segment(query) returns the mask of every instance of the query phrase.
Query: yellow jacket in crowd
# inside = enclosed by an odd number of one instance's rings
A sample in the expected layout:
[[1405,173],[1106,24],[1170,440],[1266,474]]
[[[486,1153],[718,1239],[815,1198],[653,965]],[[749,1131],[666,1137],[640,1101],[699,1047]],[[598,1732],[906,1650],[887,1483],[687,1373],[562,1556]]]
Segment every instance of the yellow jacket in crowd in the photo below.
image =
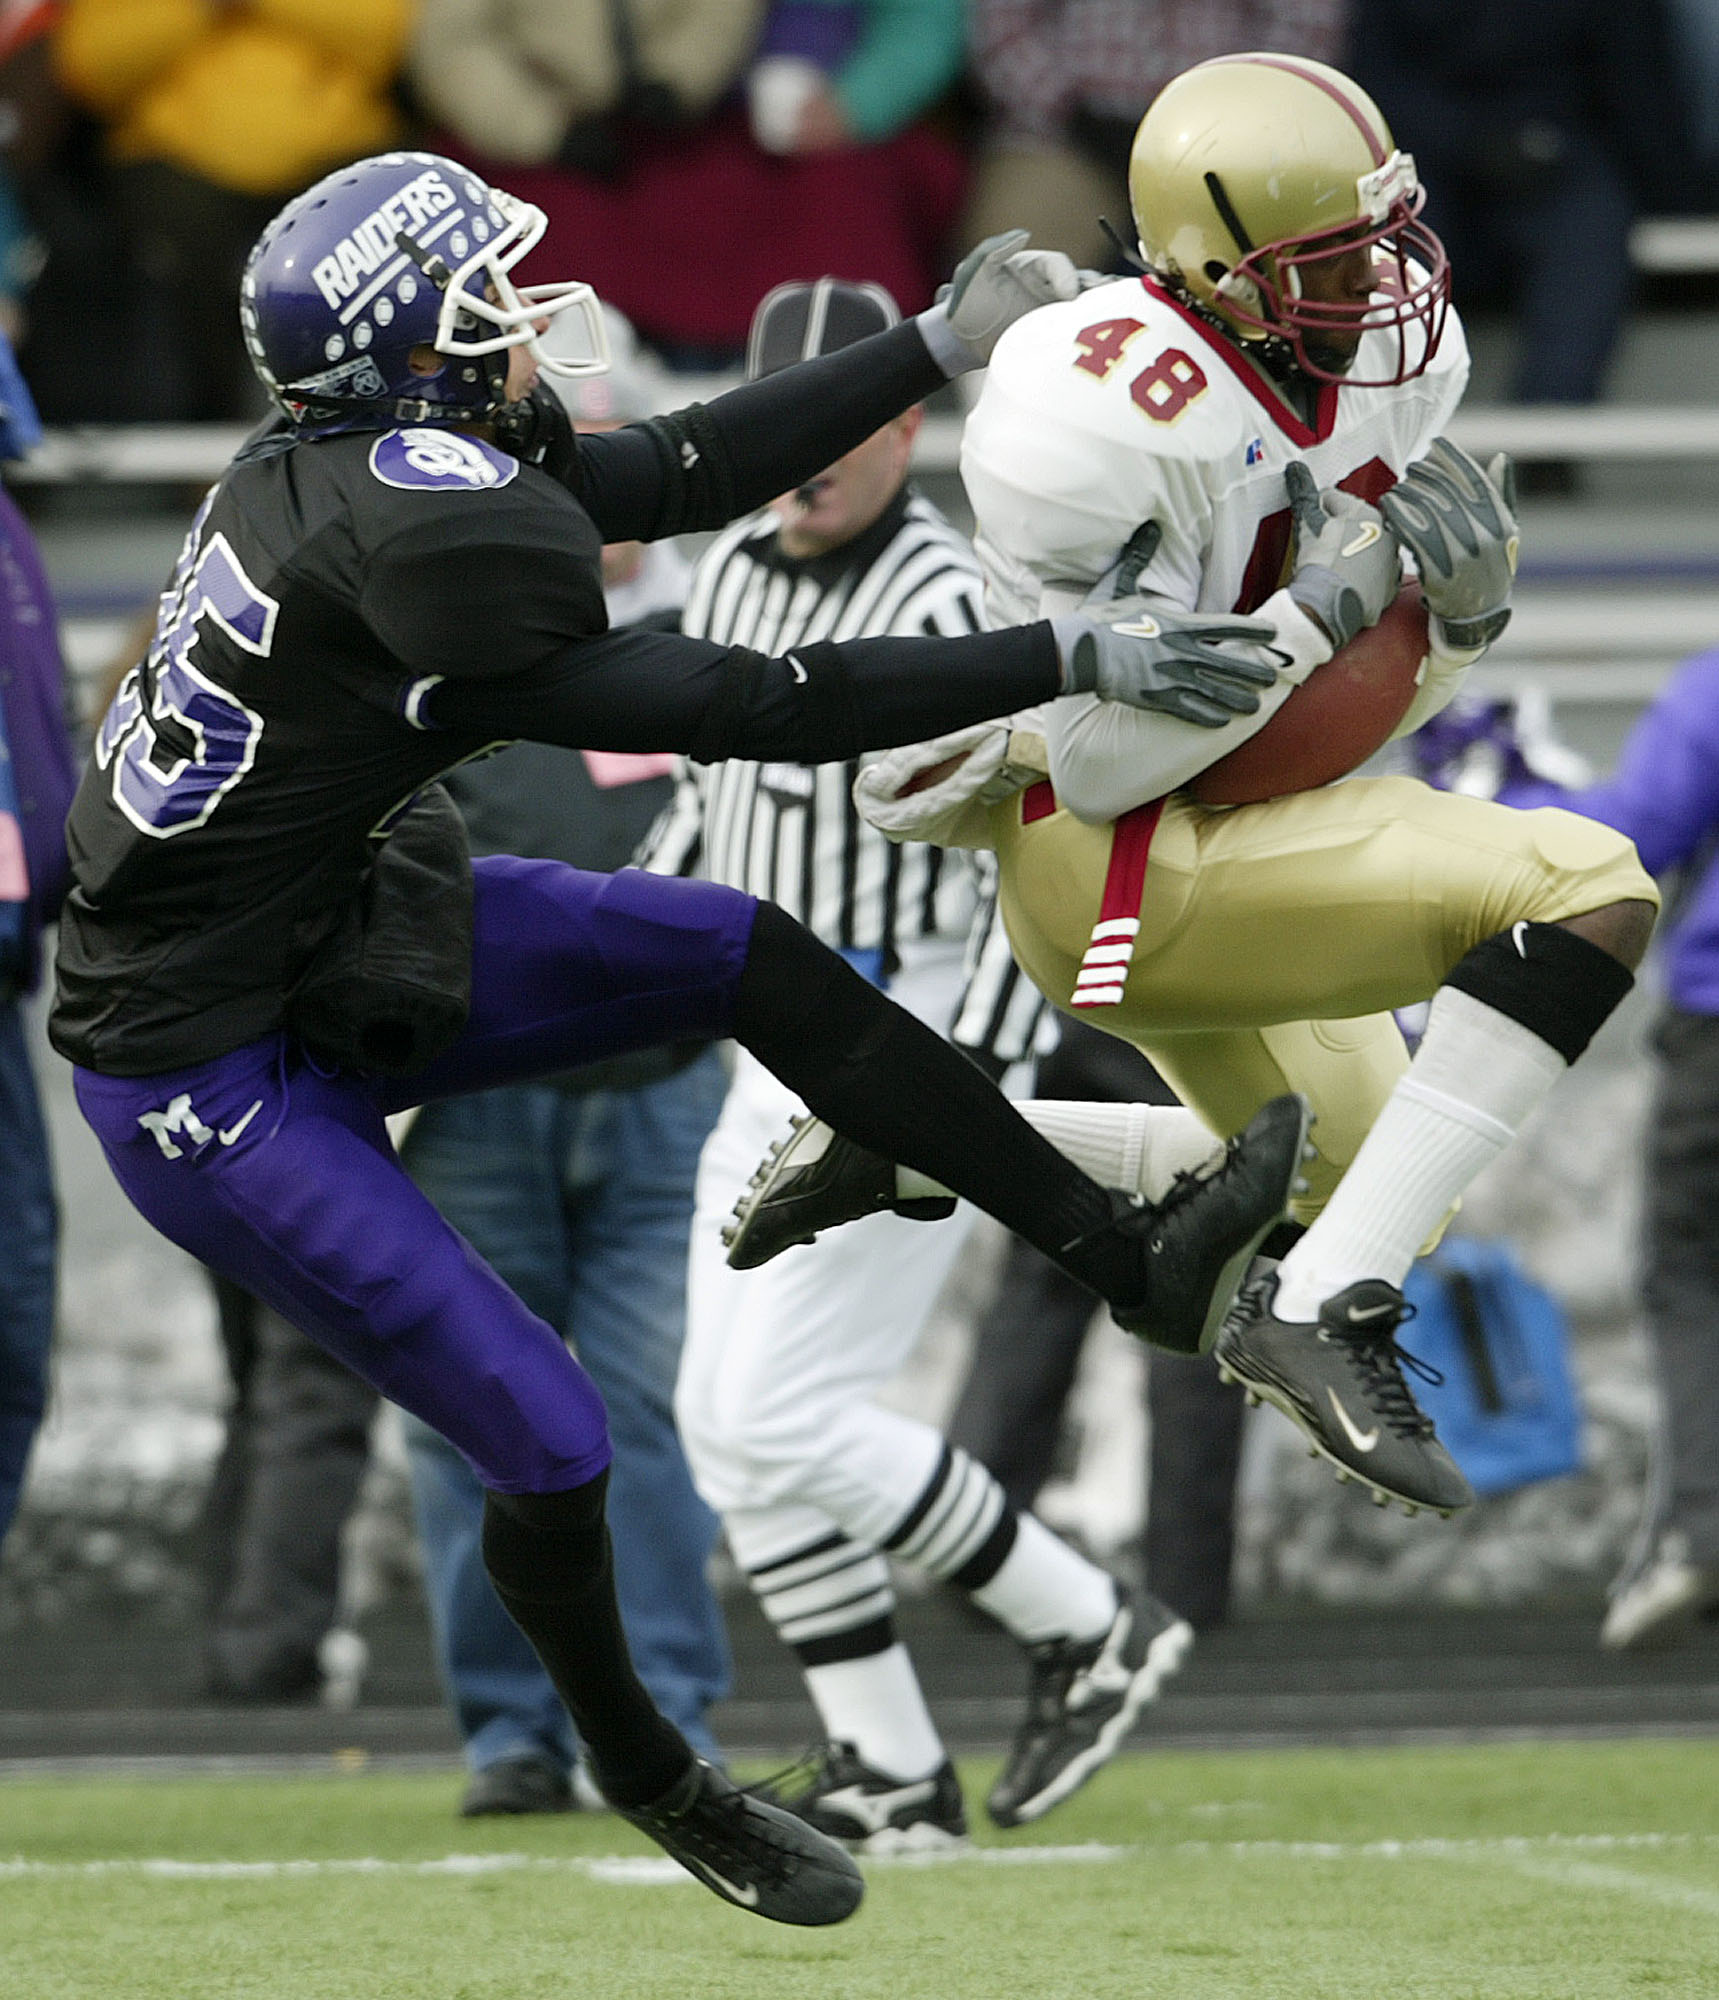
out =
[[57,34],[57,65],[68,92],[109,124],[112,149],[118,158],[163,160],[233,191],[264,196],[294,192],[337,164],[386,148],[400,137],[401,119],[388,89],[399,72],[416,0],[66,0]]

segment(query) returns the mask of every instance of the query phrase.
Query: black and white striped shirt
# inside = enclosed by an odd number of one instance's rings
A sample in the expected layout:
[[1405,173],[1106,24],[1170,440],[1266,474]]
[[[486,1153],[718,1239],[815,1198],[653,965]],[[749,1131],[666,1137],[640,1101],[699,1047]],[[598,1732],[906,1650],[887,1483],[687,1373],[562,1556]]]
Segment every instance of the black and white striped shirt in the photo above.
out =
[[[915,939],[969,938],[968,984],[953,1032],[960,1044],[1005,1064],[1031,1053],[1044,1002],[1014,964],[994,910],[992,858],[889,841],[855,812],[850,795],[858,764],[799,765],[732,760],[709,767],[682,762],[674,797],[640,851],[639,864],[655,872],[705,877],[774,901],[838,950],[880,954],[887,969]],[[777,516],[767,511],[733,524],[715,539],[697,564],[682,624],[687,634],[778,655],[807,642],[893,635],[954,636],[982,629],[982,576],[971,548],[928,501],[905,487],[872,527],[840,549],[810,559],[787,558],[779,548]]]

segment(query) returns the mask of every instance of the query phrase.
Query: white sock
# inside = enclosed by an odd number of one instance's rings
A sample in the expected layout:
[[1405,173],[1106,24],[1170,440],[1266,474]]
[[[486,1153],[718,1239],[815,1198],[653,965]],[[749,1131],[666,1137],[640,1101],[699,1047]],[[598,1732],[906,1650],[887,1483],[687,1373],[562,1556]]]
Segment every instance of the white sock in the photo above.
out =
[[1273,1315],[1282,1320],[1313,1322],[1325,1300],[1363,1277],[1401,1286],[1417,1254],[1479,1171],[1502,1153],[1567,1067],[1562,1055],[1530,1030],[1457,988],[1443,986],[1433,997],[1426,1034],[1408,1071],[1398,1082],[1328,1205],[1282,1262]]
[[906,1647],[898,1642],[882,1653],[804,1668],[805,1681],[829,1741],[851,1743],[863,1761],[888,1776],[912,1783],[940,1769],[948,1754],[933,1724]]
[[[1224,1146],[1192,1112],[1180,1106],[1076,1100],[1021,1100],[1015,1108],[1068,1159],[1102,1186],[1125,1189],[1155,1201],[1164,1197],[1176,1175],[1205,1167],[1222,1159]],[[904,1199],[949,1193],[941,1184],[909,1168],[897,1166],[897,1194]]]
[[1080,1555],[1031,1514],[1021,1514],[1015,1544],[999,1570],[988,1583],[971,1593],[971,1601],[1000,1622],[1023,1645],[1066,1636],[1082,1641],[1105,1632],[1113,1621],[1117,1605],[1116,1585],[1110,1575]]

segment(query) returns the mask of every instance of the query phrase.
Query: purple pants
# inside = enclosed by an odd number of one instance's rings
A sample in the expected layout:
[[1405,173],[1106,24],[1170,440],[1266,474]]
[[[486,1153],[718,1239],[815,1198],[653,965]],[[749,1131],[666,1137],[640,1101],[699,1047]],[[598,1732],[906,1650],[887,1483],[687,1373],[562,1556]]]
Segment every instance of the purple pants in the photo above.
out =
[[625,871],[609,877],[550,862],[494,857],[476,862],[476,926],[471,1016],[445,1055],[410,1079],[375,1079],[319,1069],[286,1034],[271,1035],[192,1068],[135,1079],[76,1071],[77,1098],[129,1199],[157,1229],[205,1263],[260,1296],[390,1398],[453,1441],[486,1485],[507,1492],[554,1491],[585,1483],[608,1466],[610,1449],[601,1399],[554,1329],[530,1312],[418,1191],[396,1160],[383,1120],[416,1103],[522,1081],[634,1049],[728,1035],[756,906],[753,898],[719,886]]

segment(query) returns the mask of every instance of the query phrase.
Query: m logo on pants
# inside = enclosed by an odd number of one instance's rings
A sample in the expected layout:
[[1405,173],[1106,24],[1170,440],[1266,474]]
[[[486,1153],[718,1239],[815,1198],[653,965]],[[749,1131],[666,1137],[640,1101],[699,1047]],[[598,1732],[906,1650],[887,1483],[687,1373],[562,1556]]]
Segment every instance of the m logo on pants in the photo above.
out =
[[192,1107],[189,1093],[182,1093],[170,1101],[165,1110],[140,1113],[137,1122],[154,1136],[164,1156],[170,1159],[183,1157],[184,1149],[173,1143],[173,1135],[185,1135],[198,1149],[214,1138],[225,1148],[234,1144],[261,1108],[262,1100],[258,1098],[232,1127],[216,1131],[205,1124]]

